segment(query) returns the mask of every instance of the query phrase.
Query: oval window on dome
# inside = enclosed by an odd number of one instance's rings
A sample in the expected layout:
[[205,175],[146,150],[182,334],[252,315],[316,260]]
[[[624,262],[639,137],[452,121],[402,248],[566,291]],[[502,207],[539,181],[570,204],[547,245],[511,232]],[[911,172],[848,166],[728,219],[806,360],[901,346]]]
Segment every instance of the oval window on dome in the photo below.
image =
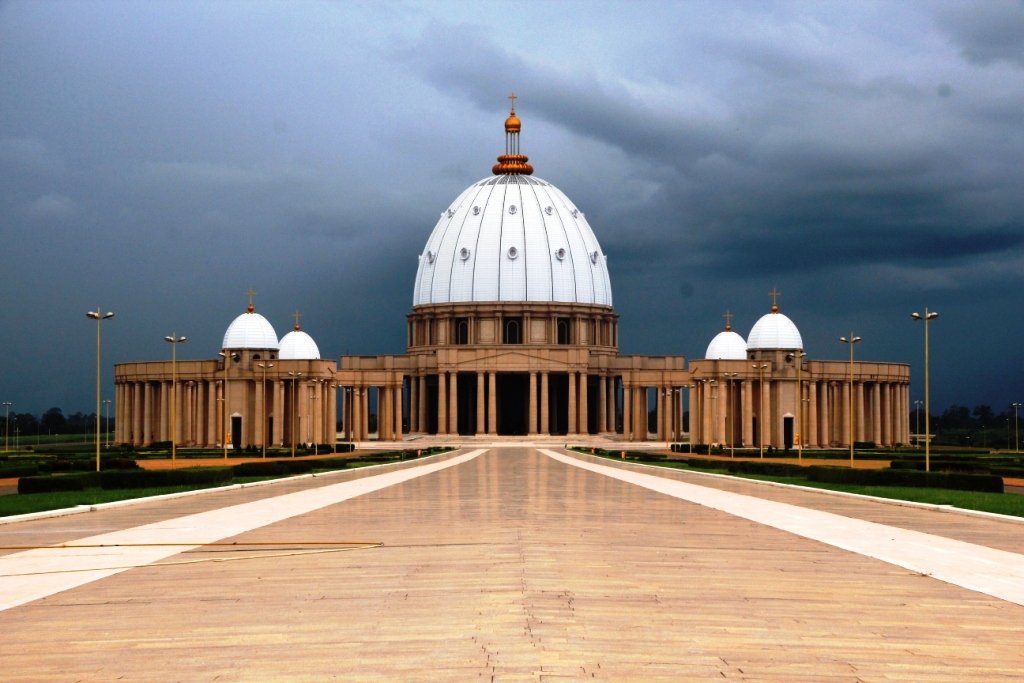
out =
[[460,251],[460,258],[465,261],[466,260],[470,257],[470,251],[467,247],[463,247]]
[[552,205],[551,207],[550,205],[545,207],[544,212],[548,216],[552,215],[554,211]]
[[564,260],[564,259],[566,255],[566,251],[564,248],[560,248],[555,251],[555,257],[559,260]]
[[479,206],[473,206],[472,210],[472,214],[475,216],[480,214],[481,210]]
[[513,204],[508,207],[508,212],[511,216],[516,214],[518,210],[516,205]]
[[446,214],[448,218],[452,218],[454,216],[455,212],[451,209],[449,208],[446,212]]
[[433,252],[428,250],[427,254],[426,254],[428,262],[428,263],[433,264],[436,258],[436,254]]
[[599,252],[595,250],[595,251],[591,252],[590,257],[590,259],[593,264],[597,264],[599,256]]
[[571,213],[572,217],[574,218],[578,218],[580,214],[579,210],[574,208]]
[[508,250],[507,255],[510,260],[515,260],[519,254],[518,250],[515,246],[511,246]]

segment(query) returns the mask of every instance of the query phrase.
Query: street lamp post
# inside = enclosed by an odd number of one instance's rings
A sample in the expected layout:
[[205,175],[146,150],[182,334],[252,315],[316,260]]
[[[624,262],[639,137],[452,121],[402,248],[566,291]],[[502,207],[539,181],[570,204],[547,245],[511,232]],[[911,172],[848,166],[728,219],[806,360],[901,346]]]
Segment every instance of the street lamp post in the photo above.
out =
[[90,311],[86,313],[87,318],[96,320],[96,424],[96,438],[95,449],[96,471],[100,471],[100,416],[101,394],[101,325],[102,321],[114,317],[114,312],[109,312],[103,313],[101,308],[97,307],[96,311]]
[[176,461],[177,425],[177,401],[176,378],[176,351],[177,345],[187,341],[187,337],[182,336],[178,337],[175,332],[171,335],[165,336],[164,340],[172,345],[172,385],[171,408],[171,442],[172,468]]
[[802,463],[802,452],[803,440],[801,431],[803,427],[803,398],[801,374],[803,358],[808,354],[802,351],[797,351],[792,353],[788,354],[788,358],[794,360],[796,365],[797,382],[796,397],[796,418],[794,434],[798,456],[798,461]]
[[108,399],[103,400],[106,416],[106,426],[105,430],[106,438],[106,447],[109,448],[110,444],[110,416],[109,414],[111,401],[112,400]]
[[850,372],[849,387],[848,416],[849,428],[848,432],[850,455],[850,467],[853,468],[854,464],[854,419],[855,415],[854,406],[855,401],[854,386],[854,345],[863,339],[858,336],[854,336],[852,332],[849,337],[840,337],[840,341],[849,345],[850,351]]
[[734,416],[736,400],[733,393],[734,381],[738,374],[737,372],[726,372],[722,374],[727,378],[727,392],[729,424],[729,435],[730,457],[735,458],[734,448],[735,442]]
[[9,428],[10,420],[9,415],[10,407],[14,404],[9,401],[4,401],[3,405],[5,409],[5,451],[9,451]]
[[764,363],[752,364],[753,369],[758,370],[759,376],[759,414],[758,418],[759,436],[759,456],[762,460],[764,456],[764,425],[765,421],[764,408],[764,398],[763,375],[764,370],[768,368],[770,364]]
[[317,408],[314,407],[320,405],[314,403],[318,398],[313,388],[318,382],[315,378],[314,380],[310,380],[311,387],[310,392],[310,405],[307,429],[307,431],[311,433],[311,440],[314,445],[314,456],[318,455],[318,438],[320,436],[315,433],[315,421],[313,417]]
[[292,383],[293,390],[292,392],[293,398],[292,402],[291,429],[292,442],[291,457],[295,458],[296,452],[296,447],[297,429],[296,420],[298,415],[297,400],[298,393],[297,390],[298,382],[304,373],[297,371],[290,371],[286,374],[293,378]]
[[915,311],[911,315],[912,319],[917,320],[922,320],[924,323],[924,374],[925,438],[925,465],[926,472],[930,471],[930,402],[929,379],[929,346],[928,325],[929,321],[938,317],[938,312],[929,311],[926,306],[924,316]]
[[263,370],[263,382],[261,390],[262,400],[263,405],[261,418],[263,426],[262,451],[262,458],[266,459],[266,444],[267,440],[266,427],[267,416],[266,415],[266,377],[267,369],[275,367],[273,363],[259,363],[256,365]]

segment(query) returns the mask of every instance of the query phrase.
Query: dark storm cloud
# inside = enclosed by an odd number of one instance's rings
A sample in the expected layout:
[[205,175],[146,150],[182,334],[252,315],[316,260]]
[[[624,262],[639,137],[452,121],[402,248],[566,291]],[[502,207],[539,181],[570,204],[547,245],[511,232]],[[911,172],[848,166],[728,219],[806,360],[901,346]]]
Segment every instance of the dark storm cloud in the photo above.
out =
[[225,3],[11,2],[0,5],[0,263],[8,290],[0,310],[5,359],[0,391],[22,409],[90,410],[93,331],[81,314],[99,305],[118,311],[104,336],[105,363],[166,356],[165,333],[188,334],[187,357],[212,358],[228,323],[246,307],[246,288],[257,289],[256,307],[284,335],[297,308],[324,354],[401,352],[417,256],[437,216],[464,187],[487,174],[503,143],[500,128],[510,91],[518,92],[524,147],[542,177],[555,183],[584,210],[608,256],[625,352],[701,354],[728,307],[743,334],[766,309],[774,286],[817,357],[842,354],[834,339],[855,326],[869,358],[919,363],[919,332],[905,322],[910,308],[942,308],[935,358],[977,357],[975,330],[986,328],[984,363],[948,363],[935,385],[966,388],[965,402],[1017,400],[1022,396],[977,378],[1016,377],[1013,391],[1022,392],[1017,293],[1023,284],[1024,31],[1020,3],[616,3],[524,2],[512,13],[504,3],[367,2],[241,5]]

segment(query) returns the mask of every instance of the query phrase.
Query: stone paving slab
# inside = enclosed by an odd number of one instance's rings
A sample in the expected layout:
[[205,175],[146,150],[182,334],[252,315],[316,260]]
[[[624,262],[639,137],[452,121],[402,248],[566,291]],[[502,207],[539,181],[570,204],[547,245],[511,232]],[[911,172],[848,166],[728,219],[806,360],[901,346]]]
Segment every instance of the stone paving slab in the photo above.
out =
[[[686,680],[807,681],[1020,681],[1024,660],[1020,647],[1024,607],[944,583],[883,562],[553,460],[529,448],[492,449],[472,460],[238,534],[237,540],[266,542],[345,537],[379,541],[382,547],[341,553],[279,556],[228,562],[145,566],[0,612],[0,661],[8,681],[296,681],[329,680],[439,681]],[[220,558],[222,550],[199,547],[169,560]]]

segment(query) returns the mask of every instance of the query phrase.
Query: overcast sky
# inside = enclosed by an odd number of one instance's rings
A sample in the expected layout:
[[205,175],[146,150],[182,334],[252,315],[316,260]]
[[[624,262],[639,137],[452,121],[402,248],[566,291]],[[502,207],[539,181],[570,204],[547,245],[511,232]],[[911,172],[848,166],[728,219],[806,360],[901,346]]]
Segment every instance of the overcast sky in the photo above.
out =
[[103,326],[104,398],[113,397],[112,363],[170,357],[164,334],[187,335],[179,358],[215,358],[225,330],[256,289],[256,306],[283,337],[297,308],[324,355],[402,353],[417,261],[438,214],[504,152],[502,125],[512,90],[523,125],[521,145],[540,177],[554,183],[585,212],[608,257],[623,353],[701,355],[731,309],[734,329],[744,336],[770,306],[769,290],[779,288],[781,310],[797,323],[811,359],[847,358],[839,335],[858,334],[857,359],[912,363],[912,399],[922,398],[923,330],[909,315],[926,307],[941,313],[930,327],[933,406],[990,404],[999,412],[1024,396],[1021,304],[1024,269],[1024,3],[1018,0],[927,2],[296,2],[36,2],[0,2],[0,358],[0,398],[17,412],[94,411],[96,326],[83,315],[99,306],[117,315]]

